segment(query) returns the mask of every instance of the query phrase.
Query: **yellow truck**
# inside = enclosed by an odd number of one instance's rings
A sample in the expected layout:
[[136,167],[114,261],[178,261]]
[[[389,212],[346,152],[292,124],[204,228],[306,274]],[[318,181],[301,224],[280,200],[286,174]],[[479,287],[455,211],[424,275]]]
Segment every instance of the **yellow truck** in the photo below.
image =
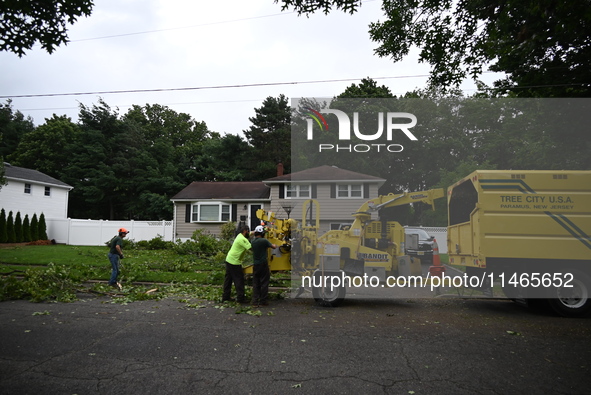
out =
[[476,280],[469,285],[488,291],[495,284],[500,285],[507,296],[513,300],[534,301],[543,301],[559,314],[574,317],[590,315],[591,308],[591,171],[559,171],[477,170],[448,188],[448,236],[447,243],[450,265],[465,266],[467,278]]

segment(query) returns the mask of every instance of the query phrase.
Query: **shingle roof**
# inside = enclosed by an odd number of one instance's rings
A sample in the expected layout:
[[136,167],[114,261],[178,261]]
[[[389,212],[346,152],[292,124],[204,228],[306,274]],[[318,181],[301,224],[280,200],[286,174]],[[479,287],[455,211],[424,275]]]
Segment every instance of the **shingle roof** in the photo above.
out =
[[333,166],[325,165],[318,167],[309,169],[264,180],[263,183],[272,183],[287,182],[295,180],[302,181],[364,181],[385,182],[385,179],[373,176],[355,172]]
[[254,200],[269,199],[270,193],[270,188],[261,182],[193,182],[170,199],[172,200],[193,199],[250,200]]
[[10,179],[15,179],[34,182],[42,184],[47,184],[67,188],[73,188],[73,187],[61,181],[36,170],[29,169],[21,167],[11,165],[7,163],[4,163],[5,174],[5,178]]

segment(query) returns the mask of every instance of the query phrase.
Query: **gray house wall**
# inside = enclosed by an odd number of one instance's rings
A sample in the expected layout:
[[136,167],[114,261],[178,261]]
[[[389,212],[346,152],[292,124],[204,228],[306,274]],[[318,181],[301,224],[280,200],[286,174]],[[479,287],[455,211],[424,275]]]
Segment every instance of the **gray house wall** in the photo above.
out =
[[[330,230],[332,224],[339,224],[352,223],[354,219],[351,214],[356,212],[367,200],[378,197],[378,183],[368,183],[364,191],[367,195],[362,198],[341,198],[331,197],[331,184],[337,184],[335,183],[316,183],[316,194],[315,198],[318,202],[320,207],[320,234]],[[283,207],[287,205],[291,206],[292,210],[289,217],[295,219],[300,223],[302,220],[302,210],[304,203],[309,198],[280,198],[280,188],[283,188],[284,184],[273,184],[271,187],[271,211],[275,212],[278,218],[287,218],[287,214]],[[338,182],[342,184],[346,184],[346,182]]]
[[[224,222],[215,222],[211,223],[199,222],[186,222],[187,214],[186,207],[189,205],[195,204],[202,201],[177,201],[174,206],[175,230],[175,239],[182,239],[182,240],[190,238],[195,230],[202,229],[213,235],[219,236]],[[236,205],[236,220],[240,221],[241,217],[246,217],[248,222],[250,219],[250,206],[254,204],[261,205],[263,209],[268,210],[269,204],[268,202],[243,202],[229,201],[224,203]],[[246,204],[246,210],[243,208]]]

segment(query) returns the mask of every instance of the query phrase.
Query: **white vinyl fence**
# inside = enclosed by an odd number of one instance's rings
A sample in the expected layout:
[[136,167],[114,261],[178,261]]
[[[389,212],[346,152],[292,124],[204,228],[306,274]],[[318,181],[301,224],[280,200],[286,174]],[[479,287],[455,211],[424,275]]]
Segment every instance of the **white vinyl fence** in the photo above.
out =
[[[57,243],[71,245],[98,246],[102,246],[113,237],[117,234],[117,230],[122,227],[130,231],[128,238],[135,241],[146,240],[150,240],[161,235],[164,241],[174,241],[173,228],[173,221],[117,221],[95,220],[65,219],[47,219],[47,232],[49,240],[54,239]],[[442,255],[447,253],[447,229],[444,227],[420,227],[436,238],[439,247],[439,251]]]
[[173,241],[173,221],[116,221],[94,220],[66,219],[46,219],[47,235],[50,240],[54,239],[57,243],[70,245],[93,246],[102,246],[116,235],[119,228],[125,228],[130,232],[127,237],[131,240],[137,241],[144,240],[150,240],[161,235],[164,241]]

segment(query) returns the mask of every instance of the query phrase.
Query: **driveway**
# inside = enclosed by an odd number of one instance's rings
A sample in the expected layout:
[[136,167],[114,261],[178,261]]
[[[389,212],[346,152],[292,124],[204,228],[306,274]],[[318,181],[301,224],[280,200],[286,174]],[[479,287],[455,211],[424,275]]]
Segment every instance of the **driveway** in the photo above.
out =
[[270,306],[246,313],[205,301],[181,302],[174,299],[136,302],[126,305],[114,304],[106,297],[89,298],[68,304],[18,302],[0,302],[0,394],[305,394],[327,393],[348,394],[588,394],[591,387],[591,320],[563,318],[525,308],[506,300],[468,300],[455,298],[371,300],[351,296],[338,308],[320,308],[309,299],[289,299],[271,302]]

